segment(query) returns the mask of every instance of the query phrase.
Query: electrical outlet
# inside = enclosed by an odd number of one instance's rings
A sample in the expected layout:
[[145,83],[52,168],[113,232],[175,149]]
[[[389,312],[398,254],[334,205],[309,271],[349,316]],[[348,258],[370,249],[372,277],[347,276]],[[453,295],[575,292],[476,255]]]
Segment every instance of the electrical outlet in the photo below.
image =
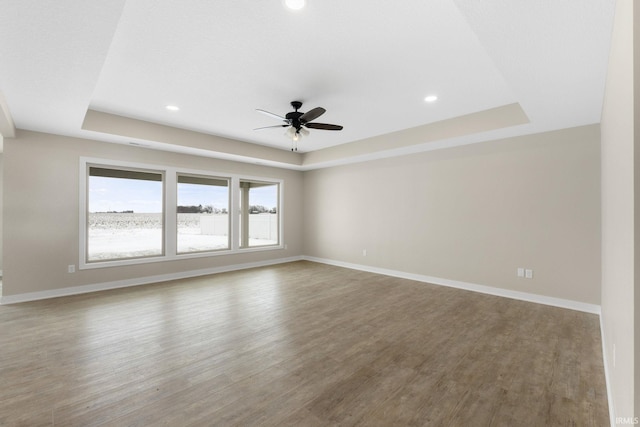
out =
[[534,278],[533,277],[533,270],[531,269],[525,269],[525,278],[530,279]]
[[367,251],[368,250],[364,249],[362,251],[362,256],[365,257],[367,256]]
[[525,276],[525,269],[523,268],[517,268],[517,277],[524,278]]
[[75,273],[75,265],[68,265],[68,273]]

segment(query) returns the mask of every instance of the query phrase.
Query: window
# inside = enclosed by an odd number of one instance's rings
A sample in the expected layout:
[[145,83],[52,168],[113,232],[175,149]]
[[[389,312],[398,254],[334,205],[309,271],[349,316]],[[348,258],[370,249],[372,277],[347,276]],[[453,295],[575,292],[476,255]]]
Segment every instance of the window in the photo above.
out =
[[186,175],[178,175],[177,180],[177,253],[183,253],[198,252],[216,250],[230,249],[229,232],[230,228],[229,217],[229,179]]
[[163,173],[155,171],[114,169],[89,165],[88,172],[87,235],[86,258],[88,262],[158,256],[164,254],[163,225]]
[[183,168],[88,158],[80,158],[79,227],[80,269],[86,269],[241,253],[242,252],[282,249],[282,218],[281,209],[283,180],[267,179]]
[[244,248],[277,245],[279,244],[279,184],[271,182],[260,182],[256,181],[240,180],[240,247]]

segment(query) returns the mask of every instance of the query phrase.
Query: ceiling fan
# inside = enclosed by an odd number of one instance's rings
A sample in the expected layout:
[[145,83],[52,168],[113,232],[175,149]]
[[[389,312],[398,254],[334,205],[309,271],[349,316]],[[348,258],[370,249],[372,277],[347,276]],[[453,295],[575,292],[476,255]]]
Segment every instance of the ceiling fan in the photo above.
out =
[[343,129],[343,126],[333,124],[317,123],[312,121],[319,117],[327,111],[323,107],[317,107],[305,113],[297,111],[302,107],[302,102],[298,101],[292,101],[291,104],[295,111],[287,113],[284,117],[258,108],[257,111],[282,121],[283,124],[257,128],[253,130],[259,130],[271,128],[288,127],[285,135],[291,138],[293,143],[291,151],[297,151],[297,142],[302,136],[310,134],[306,128],[328,130],[334,130],[338,131]]

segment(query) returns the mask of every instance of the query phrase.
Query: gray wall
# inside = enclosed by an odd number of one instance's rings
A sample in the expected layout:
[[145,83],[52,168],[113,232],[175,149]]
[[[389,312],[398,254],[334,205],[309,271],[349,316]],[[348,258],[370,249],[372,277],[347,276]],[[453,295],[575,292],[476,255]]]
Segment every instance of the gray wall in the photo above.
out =
[[[588,126],[344,166],[315,170],[305,174],[304,189],[305,196],[304,253],[310,256],[507,289],[595,304],[600,304],[600,165],[599,126]],[[517,267],[534,269],[534,279],[516,278]]]
[[[16,138],[4,139],[4,240],[4,261],[3,296],[54,290],[67,287],[105,283],[122,280],[164,275],[245,263],[259,262],[302,255],[302,172],[179,154],[26,131],[18,131]],[[79,263],[79,246],[78,208],[79,202],[79,160],[81,156],[181,167],[192,169],[242,174],[284,180],[284,243],[288,245],[288,250],[274,250],[182,260],[77,271],[71,274],[67,272],[67,265]]]

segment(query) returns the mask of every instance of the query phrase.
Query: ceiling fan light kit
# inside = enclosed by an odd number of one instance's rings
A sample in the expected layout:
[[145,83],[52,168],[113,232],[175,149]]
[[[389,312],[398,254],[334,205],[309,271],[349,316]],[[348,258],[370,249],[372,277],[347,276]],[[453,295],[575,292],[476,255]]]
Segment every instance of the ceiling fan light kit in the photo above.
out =
[[302,106],[302,102],[298,101],[292,101],[291,105],[294,109],[294,111],[287,113],[284,117],[261,109],[256,110],[278,120],[282,120],[283,124],[257,128],[253,130],[260,130],[269,128],[288,127],[284,135],[292,139],[292,146],[291,151],[298,151],[297,142],[304,136],[310,135],[307,128],[326,130],[333,130],[338,131],[343,129],[343,126],[339,125],[311,122],[326,112],[325,108],[317,107],[305,113],[298,111]]

